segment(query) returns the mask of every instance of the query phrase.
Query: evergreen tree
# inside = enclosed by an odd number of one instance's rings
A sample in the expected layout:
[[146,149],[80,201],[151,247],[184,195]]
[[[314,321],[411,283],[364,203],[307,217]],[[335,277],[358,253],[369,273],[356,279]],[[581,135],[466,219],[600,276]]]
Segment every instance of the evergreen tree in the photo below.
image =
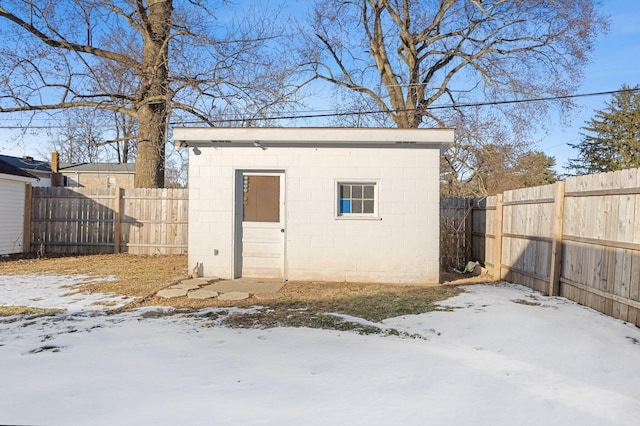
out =
[[581,134],[582,138],[581,142],[570,146],[579,150],[578,158],[570,159],[568,168],[579,174],[591,174],[640,167],[640,89],[637,85],[633,88],[624,85],[619,92],[614,94],[604,110],[596,111],[595,115],[582,129],[586,132]]

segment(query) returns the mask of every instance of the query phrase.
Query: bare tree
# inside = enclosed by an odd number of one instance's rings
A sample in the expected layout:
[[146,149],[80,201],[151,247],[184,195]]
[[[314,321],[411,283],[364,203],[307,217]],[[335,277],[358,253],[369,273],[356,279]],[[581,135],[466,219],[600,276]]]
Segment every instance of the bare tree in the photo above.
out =
[[115,135],[114,139],[107,141],[110,147],[114,150],[117,162],[120,163],[127,163],[131,160],[135,159],[136,154],[138,127],[138,122],[128,115],[116,111],[112,112],[112,117],[114,125]]
[[[315,78],[330,83],[340,91],[354,94],[354,98],[368,98],[386,117],[388,124],[403,128],[416,128],[424,125],[454,127],[458,130],[456,147],[447,154],[444,172],[458,180],[473,172],[464,164],[471,146],[500,143],[521,144],[535,125],[543,121],[551,102],[508,104],[503,102],[531,98],[566,96],[576,90],[596,37],[606,29],[608,21],[599,14],[596,0],[559,0],[551,1],[529,0],[317,0],[312,21],[313,32],[308,37],[302,53]],[[467,106],[476,102],[495,103],[489,112]],[[554,103],[562,108],[570,106],[569,102],[560,100]]]
[[61,118],[64,120],[64,127],[52,144],[52,149],[59,153],[61,161],[71,163],[91,163],[99,161],[103,156],[104,146],[104,132],[105,128],[101,125],[100,119],[93,114],[96,110],[88,109],[76,109],[64,111]]
[[466,195],[481,196],[494,195],[508,190],[550,184],[557,180],[556,172],[551,168],[555,165],[555,160],[542,152],[510,145],[496,145],[488,144],[473,152],[473,164],[474,170],[471,179],[467,182]]
[[[234,19],[227,9],[218,17],[219,4],[197,0],[5,0],[0,6],[0,37],[3,41],[0,51],[0,113],[53,111],[78,107],[102,109],[112,112],[126,129],[135,131],[135,136],[126,131],[114,139],[125,144],[119,148],[121,160],[126,161],[128,144],[135,139],[137,148],[136,187],[161,187],[164,183],[165,149],[169,121],[184,122],[189,116],[204,124],[213,125],[212,118],[230,110],[258,116],[286,104],[292,91],[287,85],[290,75],[285,58],[276,58],[274,46],[282,32],[275,23],[275,17],[250,11],[244,19]],[[250,22],[247,17],[259,17]],[[134,121],[122,121],[125,116]]]
[[137,121],[125,114],[93,108],[72,108],[64,111],[56,116],[61,128],[59,132],[51,135],[53,141],[50,148],[59,152],[61,161],[72,163],[90,163],[104,161],[123,163],[136,160],[136,148]]

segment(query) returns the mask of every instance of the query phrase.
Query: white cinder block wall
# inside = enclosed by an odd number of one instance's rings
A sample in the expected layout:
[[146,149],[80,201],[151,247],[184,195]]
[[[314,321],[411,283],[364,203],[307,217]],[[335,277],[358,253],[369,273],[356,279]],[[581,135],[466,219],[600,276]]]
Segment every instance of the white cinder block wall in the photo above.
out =
[[[255,147],[210,147],[190,148],[189,165],[190,212],[189,219],[189,266],[202,265],[204,275],[233,278],[234,232],[234,171],[282,171],[285,175],[285,278],[295,280],[409,283],[433,283],[439,280],[439,167],[440,149],[436,146],[431,148],[406,149],[402,148],[310,147],[272,147],[265,150]],[[337,181],[372,180],[378,184],[378,219],[346,219],[337,217]]]

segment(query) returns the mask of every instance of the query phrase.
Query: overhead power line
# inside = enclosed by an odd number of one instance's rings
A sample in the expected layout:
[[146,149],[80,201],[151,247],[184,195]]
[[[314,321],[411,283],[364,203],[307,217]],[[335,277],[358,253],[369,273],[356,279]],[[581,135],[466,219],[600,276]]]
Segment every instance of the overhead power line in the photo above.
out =
[[[425,111],[448,109],[456,108],[454,109],[477,107],[493,106],[537,102],[556,101],[570,99],[618,94],[628,92],[635,92],[640,91],[640,88],[618,89],[617,90],[566,95],[496,101],[482,102],[454,103],[439,105],[434,105],[424,108]],[[211,121],[218,123],[251,122],[264,121],[305,119],[339,117],[363,115],[384,114],[388,112],[384,110],[370,110],[368,111],[359,111],[337,112],[282,115],[252,118],[244,117],[237,117],[225,119],[216,119]],[[27,128],[36,129],[59,129],[68,128],[71,126],[57,125],[28,125]],[[26,126],[11,125],[0,125],[0,129],[17,130],[24,129]],[[203,121],[183,121],[179,122],[172,122],[171,125],[199,124],[203,124]],[[413,111],[413,109],[390,110],[395,113]],[[111,127],[106,125],[102,125],[103,129]]]
[[[490,106],[535,102],[563,100],[577,98],[619,94],[620,93],[640,91],[640,88],[631,88],[609,91],[585,93],[579,94],[554,96],[534,98],[497,101],[439,105],[434,105],[423,109],[425,110],[433,110]],[[297,115],[264,117],[256,118],[246,118],[224,119],[212,120],[218,123],[225,123],[243,121],[247,122],[254,121],[262,121],[285,120],[320,118],[339,117],[359,115],[384,114],[388,112],[384,110],[371,110],[369,111],[355,111],[335,113],[328,113]],[[172,125],[181,124],[195,124],[204,123],[201,121],[193,122],[181,122],[171,123]],[[400,109],[391,111],[395,113],[413,111],[413,109]]]

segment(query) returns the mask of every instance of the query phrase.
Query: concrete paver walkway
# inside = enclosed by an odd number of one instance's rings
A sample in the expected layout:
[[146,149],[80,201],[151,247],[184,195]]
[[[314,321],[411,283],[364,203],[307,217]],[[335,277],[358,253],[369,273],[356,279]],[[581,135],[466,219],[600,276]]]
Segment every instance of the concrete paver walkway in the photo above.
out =
[[206,299],[218,297],[221,300],[242,300],[247,299],[253,295],[260,299],[275,297],[277,293],[286,283],[280,280],[256,279],[220,280],[216,278],[196,278],[194,279],[186,279],[178,283],[158,292],[158,296],[167,298],[182,297],[188,297],[194,299]]
[[235,280],[221,280],[213,283],[210,287],[214,290],[222,293],[227,292],[245,292],[253,294],[264,293],[274,293],[281,289],[285,285],[284,281],[277,280],[255,279],[248,279],[242,278]]

